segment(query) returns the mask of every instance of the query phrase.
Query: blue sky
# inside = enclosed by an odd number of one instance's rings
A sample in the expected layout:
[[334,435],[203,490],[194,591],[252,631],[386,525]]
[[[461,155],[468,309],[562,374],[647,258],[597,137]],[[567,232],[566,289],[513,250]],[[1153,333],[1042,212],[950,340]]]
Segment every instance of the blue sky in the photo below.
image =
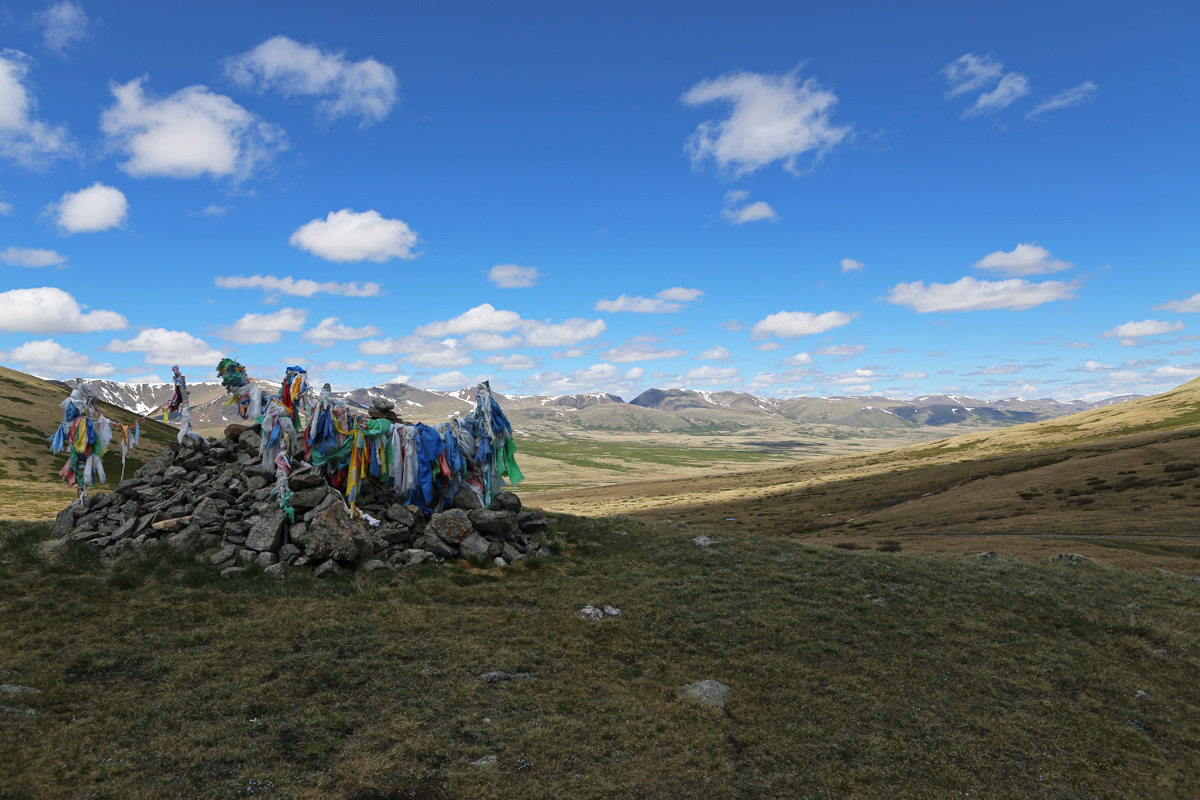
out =
[[649,386],[736,390],[776,396],[852,394],[1097,397],[1163,391],[1200,374],[1200,280],[1197,276],[1200,7],[1193,3],[553,3],[7,3],[0,21],[0,363],[43,376],[165,381],[176,363],[192,381],[213,379],[221,356],[237,357],[257,376],[278,379],[287,365],[304,364],[315,380],[349,388],[398,380],[426,388],[457,389],[484,378],[511,395],[611,391],[629,399]]

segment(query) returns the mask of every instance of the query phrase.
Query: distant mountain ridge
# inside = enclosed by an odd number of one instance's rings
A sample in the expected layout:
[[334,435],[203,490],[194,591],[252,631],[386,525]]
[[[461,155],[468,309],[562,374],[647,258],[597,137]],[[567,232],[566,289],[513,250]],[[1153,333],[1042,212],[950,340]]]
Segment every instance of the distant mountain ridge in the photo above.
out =
[[[781,419],[795,422],[880,430],[965,425],[991,428],[1004,427],[1059,417],[1140,397],[1133,395],[1099,401],[1010,398],[989,401],[960,395],[929,395],[907,400],[876,396],[765,398],[743,392],[650,388],[628,402],[616,395],[598,392],[562,395],[495,395],[515,424],[532,421],[548,424],[569,420],[572,426],[616,430],[715,430],[751,427],[756,419]],[[435,422],[470,412],[475,403],[475,387],[452,391],[425,390],[398,382],[334,393],[353,408],[366,411],[377,397],[394,403],[396,413],[405,420]],[[170,400],[172,384],[128,384],[107,380],[88,381],[101,399],[142,415]],[[218,428],[239,420],[234,406],[225,405],[229,397],[218,382],[203,381],[189,384],[193,423],[198,428]],[[265,392],[277,391],[279,384],[255,379]]]

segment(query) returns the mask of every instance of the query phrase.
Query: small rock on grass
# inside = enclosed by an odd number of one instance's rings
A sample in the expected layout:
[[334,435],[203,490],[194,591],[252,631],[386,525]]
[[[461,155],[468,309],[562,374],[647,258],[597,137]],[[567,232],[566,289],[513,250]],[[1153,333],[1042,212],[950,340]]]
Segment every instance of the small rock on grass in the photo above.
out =
[[0,684],[0,694],[18,696],[33,696],[41,694],[41,690],[31,687],[7,684]]
[[469,766],[474,767],[491,767],[497,765],[498,758],[496,755],[492,754],[483,757],[475,761],[469,762]]
[[726,702],[732,694],[732,688],[720,682],[710,679],[685,685],[680,690],[684,697],[692,700],[702,705],[714,706],[724,709]]
[[232,579],[239,578],[245,575],[248,569],[244,567],[231,566],[222,570],[220,574],[223,579]]
[[264,574],[274,577],[278,580],[286,580],[288,567],[284,562],[278,562],[269,566],[264,569]]
[[716,544],[718,540],[711,539],[710,537],[704,535],[693,538],[693,543],[699,547],[706,550],[710,549],[712,545]]
[[602,619],[606,616],[616,616],[621,613],[620,609],[610,605],[605,605],[599,608],[589,604],[578,610],[577,615],[584,619],[591,620],[598,620]]

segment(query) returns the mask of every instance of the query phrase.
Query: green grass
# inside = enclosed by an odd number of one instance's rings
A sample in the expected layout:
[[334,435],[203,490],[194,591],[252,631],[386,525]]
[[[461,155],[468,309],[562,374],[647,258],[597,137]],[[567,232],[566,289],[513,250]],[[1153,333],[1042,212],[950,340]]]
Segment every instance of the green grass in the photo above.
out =
[[[789,541],[728,533],[707,553],[686,532],[624,518],[596,520],[563,517],[553,532],[562,555],[502,572],[433,567],[320,582],[300,573],[280,584],[263,575],[223,582],[212,567],[162,551],[107,571],[81,551],[44,565],[35,555],[45,525],[0,528],[0,682],[40,688],[43,694],[22,700],[37,716],[0,715],[0,798],[140,797],[532,798],[927,797],[1048,798],[1192,797],[1200,779],[1200,693],[1195,680],[1200,634],[1198,585],[1173,576],[1125,572],[1097,562],[1028,564],[1006,559],[930,559],[902,553],[806,547]],[[726,711],[697,706],[679,697],[679,686],[710,677],[734,688]],[[622,613],[595,623],[574,614],[587,603],[615,605]],[[476,677],[492,670],[533,673],[534,679],[483,684]],[[494,767],[468,766],[488,754],[498,757]]]

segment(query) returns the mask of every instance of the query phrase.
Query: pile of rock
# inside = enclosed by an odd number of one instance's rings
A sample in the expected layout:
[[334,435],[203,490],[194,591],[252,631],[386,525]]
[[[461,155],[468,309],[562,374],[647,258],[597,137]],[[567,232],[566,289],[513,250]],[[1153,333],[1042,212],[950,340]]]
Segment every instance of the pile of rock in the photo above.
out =
[[227,565],[223,573],[232,578],[254,561],[281,578],[289,568],[308,568],[321,577],[362,566],[368,569],[396,568],[431,561],[458,560],[507,566],[530,556],[547,557],[546,522],[539,512],[523,512],[518,496],[501,491],[485,509],[473,491],[465,488],[455,496],[452,509],[427,516],[417,507],[396,502],[396,494],[367,480],[361,488],[358,504],[377,524],[351,519],[344,496],[311,466],[300,467],[288,478],[294,521],[290,521],[273,494],[275,471],[260,466],[258,428],[228,427],[224,439],[189,437],[181,444],[171,444],[109,493],[96,493],[58,513],[47,553],[73,542],[85,542],[100,550],[105,561],[161,543],[181,552],[200,545],[214,565]]

